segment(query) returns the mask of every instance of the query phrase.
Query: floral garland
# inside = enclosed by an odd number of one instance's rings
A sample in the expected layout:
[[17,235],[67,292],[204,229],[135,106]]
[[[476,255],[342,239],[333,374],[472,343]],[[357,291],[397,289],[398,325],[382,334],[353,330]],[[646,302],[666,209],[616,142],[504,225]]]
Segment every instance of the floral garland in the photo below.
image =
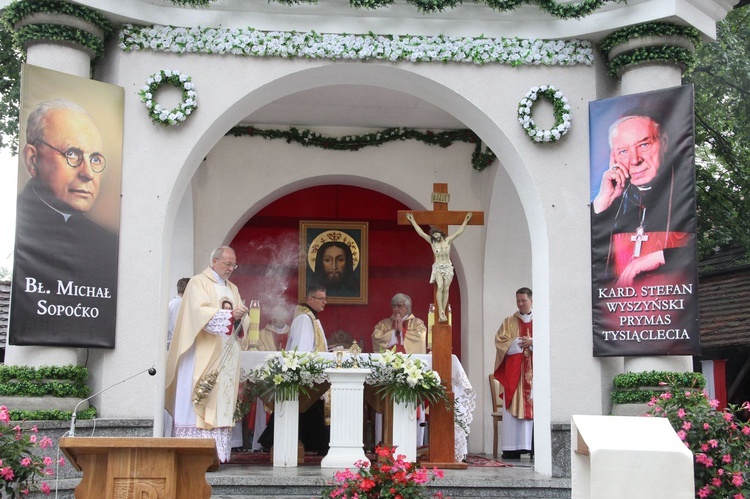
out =
[[512,66],[529,65],[557,65],[568,66],[593,63],[593,50],[590,42],[582,40],[553,40],[444,36],[318,34],[314,32],[265,32],[250,28],[189,28],[158,25],[140,26],[124,24],[119,34],[119,47],[126,52],[146,50],[181,54],[192,53],[244,56],[344,60],[381,60],[393,62],[461,62],[481,65],[491,63],[508,64]]
[[[139,93],[142,101],[145,105],[152,120],[165,126],[175,125],[183,121],[197,109],[196,95],[191,77],[181,73],[176,70],[162,70],[148,77],[146,86],[142,87]],[[182,89],[182,99],[178,106],[170,110],[164,108],[154,101],[154,96],[162,85],[172,85]]]
[[301,130],[291,126],[289,130],[267,129],[261,129],[251,126],[237,126],[230,129],[225,135],[238,137],[243,136],[253,137],[259,136],[269,140],[280,139],[290,142],[295,142],[305,147],[315,147],[331,150],[355,151],[365,147],[378,146],[390,142],[408,140],[417,140],[429,145],[437,145],[444,148],[449,146],[458,141],[475,144],[475,148],[472,154],[472,167],[480,172],[492,164],[497,157],[489,148],[483,149],[481,139],[472,131],[467,129],[436,132],[429,130],[422,132],[414,129],[404,128],[390,128],[362,135],[349,135],[338,137],[327,136],[307,129]]
[[[576,3],[568,3],[562,4],[557,0],[483,0],[486,4],[494,9],[504,11],[513,10],[523,4],[534,4],[542,10],[555,17],[564,19],[573,18],[577,19],[587,16],[607,2],[621,2],[625,0],[582,0]],[[416,6],[419,11],[427,13],[434,12],[441,12],[448,8],[455,8],[459,1],[455,0],[406,0]],[[395,0],[350,0],[350,4],[356,8],[365,8],[374,9],[390,5]],[[183,6],[202,7],[208,6],[212,0],[170,0],[172,3]],[[317,4],[317,0],[274,0],[281,4],[292,5],[303,3]]]
[[[518,111],[518,120],[532,141],[537,142],[554,142],[558,140],[568,132],[571,127],[571,121],[570,106],[565,96],[552,85],[543,85],[539,87],[532,87],[527,93],[524,99],[519,102]],[[553,127],[548,130],[538,129],[532,115],[532,108],[539,95],[545,98],[551,102],[553,106],[553,113],[555,121]]]

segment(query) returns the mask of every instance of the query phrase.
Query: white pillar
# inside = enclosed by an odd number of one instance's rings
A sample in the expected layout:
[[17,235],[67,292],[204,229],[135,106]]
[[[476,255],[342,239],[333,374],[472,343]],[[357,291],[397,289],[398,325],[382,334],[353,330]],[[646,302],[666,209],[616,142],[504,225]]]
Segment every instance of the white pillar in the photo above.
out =
[[408,462],[416,462],[417,452],[417,428],[418,430],[416,404],[412,402],[408,403],[394,401],[393,406],[393,418],[392,427],[393,429],[392,442],[396,449],[393,455],[403,454]]
[[364,452],[363,435],[363,421],[364,381],[371,370],[358,368],[334,368],[325,370],[331,384],[331,409],[330,446],[328,454],[324,457],[321,463],[321,468],[341,468],[352,467],[358,461],[369,462]]
[[91,59],[89,54],[76,47],[50,43],[41,43],[37,42],[27,48],[27,63],[48,69],[88,79],[91,71]]
[[298,395],[292,400],[282,402],[276,401],[274,408],[274,430],[273,467],[297,467],[298,449],[299,405]]

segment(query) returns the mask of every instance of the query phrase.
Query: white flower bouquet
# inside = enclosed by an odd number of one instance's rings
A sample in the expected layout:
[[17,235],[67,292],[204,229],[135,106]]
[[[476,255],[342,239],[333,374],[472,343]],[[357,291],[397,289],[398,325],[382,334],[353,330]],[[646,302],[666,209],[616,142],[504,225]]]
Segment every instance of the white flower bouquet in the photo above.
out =
[[315,352],[300,352],[296,350],[290,352],[284,351],[271,353],[266,358],[265,364],[259,366],[250,373],[247,380],[254,386],[253,393],[265,400],[274,399],[279,402],[292,400],[296,396],[305,395],[311,395],[313,388],[324,384],[328,381],[325,369],[332,367],[332,363],[323,359]]
[[360,360],[360,366],[372,370],[365,383],[378,387],[378,392],[392,397],[394,401],[401,403],[413,402],[416,406],[426,400],[433,404],[440,400],[447,401],[445,388],[441,383],[440,375],[431,369],[419,359],[390,350],[386,350],[379,356],[372,356],[366,360]]

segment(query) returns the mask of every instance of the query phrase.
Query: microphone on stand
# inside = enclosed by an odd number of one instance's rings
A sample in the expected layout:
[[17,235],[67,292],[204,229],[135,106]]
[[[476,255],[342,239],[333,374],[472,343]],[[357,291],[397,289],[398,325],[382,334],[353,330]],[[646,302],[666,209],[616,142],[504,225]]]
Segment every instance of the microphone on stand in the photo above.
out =
[[143,373],[148,372],[150,376],[154,376],[156,374],[156,370],[153,366],[149,368],[139,372],[127,378],[117,382],[93,394],[86,398],[81,400],[75,407],[72,413],[71,420],[71,424],[70,429],[68,433],[70,437],[75,437],[75,424],[77,416],[77,411],[80,405],[85,402],[102,393],[119,384],[123,383]]

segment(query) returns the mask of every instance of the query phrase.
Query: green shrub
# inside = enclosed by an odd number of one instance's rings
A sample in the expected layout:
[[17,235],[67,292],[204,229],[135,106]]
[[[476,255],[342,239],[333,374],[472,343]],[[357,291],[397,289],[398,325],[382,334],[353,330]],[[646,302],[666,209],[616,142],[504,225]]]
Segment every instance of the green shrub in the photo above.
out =
[[705,387],[705,377],[700,373],[688,372],[654,371],[646,372],[630,372],[617,375],[613,380],[614,389],[611,395],[612,404],[648,403],[653,397],[658,397],[664,391],[653,388],[670,386],[683,387],[696,387],[701,388]]

